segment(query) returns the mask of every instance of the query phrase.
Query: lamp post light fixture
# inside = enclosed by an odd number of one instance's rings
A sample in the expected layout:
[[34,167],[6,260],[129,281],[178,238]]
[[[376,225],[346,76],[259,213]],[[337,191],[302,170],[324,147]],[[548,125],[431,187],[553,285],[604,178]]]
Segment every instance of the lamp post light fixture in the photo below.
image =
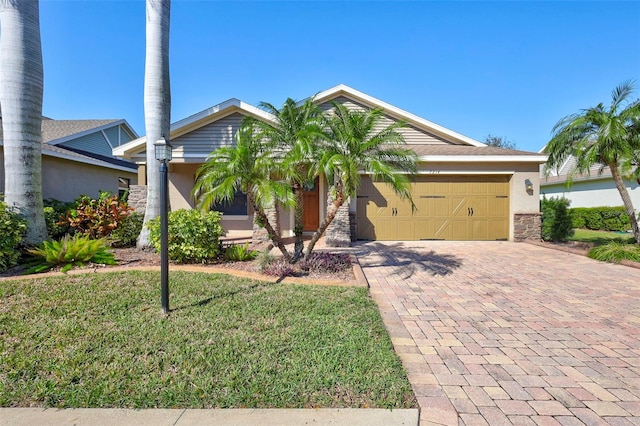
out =
[[172,158],[172,148],[171,144],[167,142],[163,134],[161,138],[154,143],[155,153],[155,157],[160,163],[159,169],[160,179],[160,209],[161,231],[161,298],[162,310],[165,315],[169,313],[168,255],[168,164]]

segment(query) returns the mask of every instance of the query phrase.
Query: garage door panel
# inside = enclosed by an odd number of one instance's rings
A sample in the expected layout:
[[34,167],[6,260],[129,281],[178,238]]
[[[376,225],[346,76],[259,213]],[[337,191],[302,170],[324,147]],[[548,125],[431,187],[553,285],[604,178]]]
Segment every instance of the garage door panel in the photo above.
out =
[[509,185],[507,176],[420,176],[412,185],[412,193],[417,211],[411,211],[411,203],[401,200],[387,184],[375,182],[365,175],[358,196],[358,238],[384,240],[409,240],[432,239],[461,240],[491,240],[508,238],[509,226]]

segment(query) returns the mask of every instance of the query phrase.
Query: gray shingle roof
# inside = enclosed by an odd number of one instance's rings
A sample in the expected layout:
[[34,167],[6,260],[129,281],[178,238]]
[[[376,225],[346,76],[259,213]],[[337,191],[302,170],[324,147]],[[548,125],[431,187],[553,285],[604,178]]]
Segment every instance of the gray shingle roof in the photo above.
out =
[[452,156],[458,155],[463,156],[539,156],[540,154],[531,152],[487,146],[450,145],[448,144],[408,144],[402,146],[412,150],[419,156],[441,155]]

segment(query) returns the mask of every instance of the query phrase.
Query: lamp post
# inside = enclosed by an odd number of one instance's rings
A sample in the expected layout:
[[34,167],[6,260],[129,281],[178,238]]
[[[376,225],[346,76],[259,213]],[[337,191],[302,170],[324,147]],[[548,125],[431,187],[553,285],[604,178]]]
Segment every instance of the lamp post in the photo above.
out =
[[169,314],[169,294],[168,271],[168,164],[172,157],[172,145],[166,141],[163,133],[161,138],[154,143],[155,153],[155,157],[160,163],[159,169],[160,179],[160,207],[161,229],[161,298],[162,310],[164,314]]

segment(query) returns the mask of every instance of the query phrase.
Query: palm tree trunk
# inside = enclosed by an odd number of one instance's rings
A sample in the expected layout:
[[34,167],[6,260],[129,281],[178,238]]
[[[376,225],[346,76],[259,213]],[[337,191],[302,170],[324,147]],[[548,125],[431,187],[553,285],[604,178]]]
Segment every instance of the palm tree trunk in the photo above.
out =
[[633,233],[636,243],[640,245],[640,230],[638,224],[637,217],[631,200],[626,187],[615,163],[612,163],[607,165],[609,166],[615,184],[621,196],[626,212],[629,217]]
[[0,3],[0,21],[2,26],[0,38],[0,102],[2,114],[4,163],[5,177],[5,202],[28,220],[28,226],[26,235],[23,241],[27,244],[39,244],[48,237],[44,217],[42,193],[42,137],[41,128],[42,120],[43,70],[39,18],[39,1],[3,0]]
[[160,198],[159,187],[160,181],[159,166],[155,158],[154,143],[164,135],[165,139],[169,142],[170,132],[170,117],[171,101],[169,68],[170,0],[146,0],[146,45],[144,99],[146,139],[147,200],[143,227],[137,242],[138,248],[147,248],[151,246],[149,238],[148,222],[160,215]]
[[304,201],[304,187],[298,183],[293,185],[293,191],[295,196],[296,202],[294,210],[294,233],[295,237],[293,261],[294,262],[298,261],[302,255],[304,247],[303,234]]
[[263,210],[258,206],[252,194],[248,193],[247,196],[249,202],[252,206],[254,210],[254,214],[258,215],[258,223],[263,224],[270,238],[283,255],[283,258],[289,263],[291,263],[291,257],[287,250],[281,237],[275,230],[269,221],[267,216]]
[[345,198],[343,190],[338,190],[335,198],[328,208],[327,215],[316,231],[313,235],[312,238],[308,244],[305,254],[305,259],[308,260],[312,252],[314,247],[317,242],[322,236],[328,227],[334,219],[340,207],[344,204]]

